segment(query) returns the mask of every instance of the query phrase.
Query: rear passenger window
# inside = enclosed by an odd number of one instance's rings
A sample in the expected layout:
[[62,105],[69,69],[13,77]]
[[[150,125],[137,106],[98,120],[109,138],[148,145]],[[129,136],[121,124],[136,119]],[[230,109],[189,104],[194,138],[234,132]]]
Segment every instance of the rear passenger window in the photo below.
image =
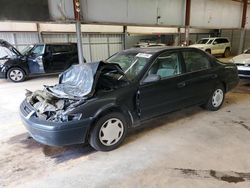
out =
[[71,52],[72,49],[70,45],[52,45],[52,52],[54,53],[67,52]]
[[183,53],[183,57],[186,65],[186,72],[193,72],[210,68],[210,63],[208,58],[204,55],[199,52],[195,51],[187,51],[185,52],[181,52]]
[[181,74],[181,62],[178,53],[172,53],[166,52],[162,54],[155,60],[155,61],[153,65],[150,69],[148,73],[148,75],[150,74],[154,74],[158,75],[162,78],[164,78],[171,77],[176,75]]

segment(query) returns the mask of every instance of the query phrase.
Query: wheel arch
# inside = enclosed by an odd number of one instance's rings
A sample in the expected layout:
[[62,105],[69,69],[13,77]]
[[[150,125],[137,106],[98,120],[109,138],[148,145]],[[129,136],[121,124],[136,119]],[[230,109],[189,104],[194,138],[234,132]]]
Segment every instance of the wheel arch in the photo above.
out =
[[14,68],[18,68],[24,71],[26,77],[28,75],[27,70],[26,70],[23,68],[17,65],[14,65],[9,67],[6,69],[5,77],[7,78],[8,73],[10,69]]
[[126,120],[128,124],[128,128],[129,127],[132,125],[133,121],[133,117],[130,112],[126,107],[122,107],[117,105],[108,105],[104,107],[98,111],[97,112],[94,116],[93,118],[94,120],[93,119],[93,124],[101,117],[105,115],[113,112],[117,112],[122,114]]
[[128,127],[129,129],[132,125],[133,121],[133,117],[128,109],[125,108],[125,109],[120,106],[116,105],[107,105],[99,110],[94,116],[90,127],[87,134],[86,140],[89,140],[90,138],[90,134],[91,132],[94,128],[95,124],[98,120],[99,119],[104,116],[110,113],[115,112],[121,113],[124,117],[127,123],[128,123]]

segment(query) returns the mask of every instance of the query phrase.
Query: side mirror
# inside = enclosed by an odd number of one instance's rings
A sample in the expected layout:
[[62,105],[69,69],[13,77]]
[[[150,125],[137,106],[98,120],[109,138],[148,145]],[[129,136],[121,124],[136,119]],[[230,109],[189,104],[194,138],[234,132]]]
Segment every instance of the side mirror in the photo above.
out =
[[247,53],[248,49],[244,50],[244,52],[242,53]]
[[217,41],[213,42],[213,45],[219,44],[216,42]]
[[153,74],[151,74],[147,76],[143,81],[143,83],[147,83],[159,81],[161,78],[159,75]]

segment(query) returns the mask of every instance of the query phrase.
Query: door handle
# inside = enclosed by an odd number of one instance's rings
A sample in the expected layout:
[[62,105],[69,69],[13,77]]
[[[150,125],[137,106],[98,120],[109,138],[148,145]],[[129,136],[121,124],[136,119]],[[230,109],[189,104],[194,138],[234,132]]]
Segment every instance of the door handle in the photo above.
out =
[[185,82],[181,82],[176,85],[178,86],[176,87],[181,88],[186,86],[186,83]]
[[219,76],[216,74],[212,74],[211,77],[213,79],[217,78]]

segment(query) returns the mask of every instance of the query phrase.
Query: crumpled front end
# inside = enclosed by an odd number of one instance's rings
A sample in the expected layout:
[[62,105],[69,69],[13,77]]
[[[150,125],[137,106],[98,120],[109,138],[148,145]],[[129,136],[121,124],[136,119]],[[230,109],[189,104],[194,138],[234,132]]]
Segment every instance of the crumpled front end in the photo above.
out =
[[[75,120],[80,120],[83,114],[79,113],[71,113],[78,106],[86,102],[90,98],[92,97],[97,90],[109,90],[114,86],[118,86],[116,79],[116,77],[109,77],[116,71],[121,72],[121,69],[115,64],[106,63],[100,62],[95,63],[88,63],[81,65],[74,65],[64,72],[59,76],[59,83],[55,85],[51,86],[44,86],[44,90],[39,90],[32,92],[27,90],[26,95],[26,101],[34,108],[36,117],[40,119],[49,121],[54,122],[65,122]],[[121,83],[128,82],[120,80]],[[105,80],[106,76],[109,81]],[[119,79],[122,76],[118,76]]]
[[[109,92],[128,83],[127,80],[121,79],[121,75],[123,75],[121,68],[117,65],[108,63],[99,62],[97,63],[87,63],[83,65],[74,65],[59,76],[59,83],[53,86],[44,86],[44,89],[32,92],[27,90],[26,97],[20,106],[20,111],[21,119],[32,137],[39,142],[47,145],[56,146],[61,146],[71,144],[84,143],[93,120],[91,115],[85,116],[83,111],[84,107],[82,105],[86,104],[88,100],[94,97],[97,92]],[[116,73],[120,72],[117,76]]]
[[81,114],[69,114],[74,108],[76,106],[84,102],[84,100],[76,99],[59,98],[51,94],[44,89],[45,90],[38,90],[34,92],[28,91],[27,91],[25,100],[35,109],[35,114],[37,118],[44,120],[55,122],[65,122],[73,120],[78,120],[81,118]]

